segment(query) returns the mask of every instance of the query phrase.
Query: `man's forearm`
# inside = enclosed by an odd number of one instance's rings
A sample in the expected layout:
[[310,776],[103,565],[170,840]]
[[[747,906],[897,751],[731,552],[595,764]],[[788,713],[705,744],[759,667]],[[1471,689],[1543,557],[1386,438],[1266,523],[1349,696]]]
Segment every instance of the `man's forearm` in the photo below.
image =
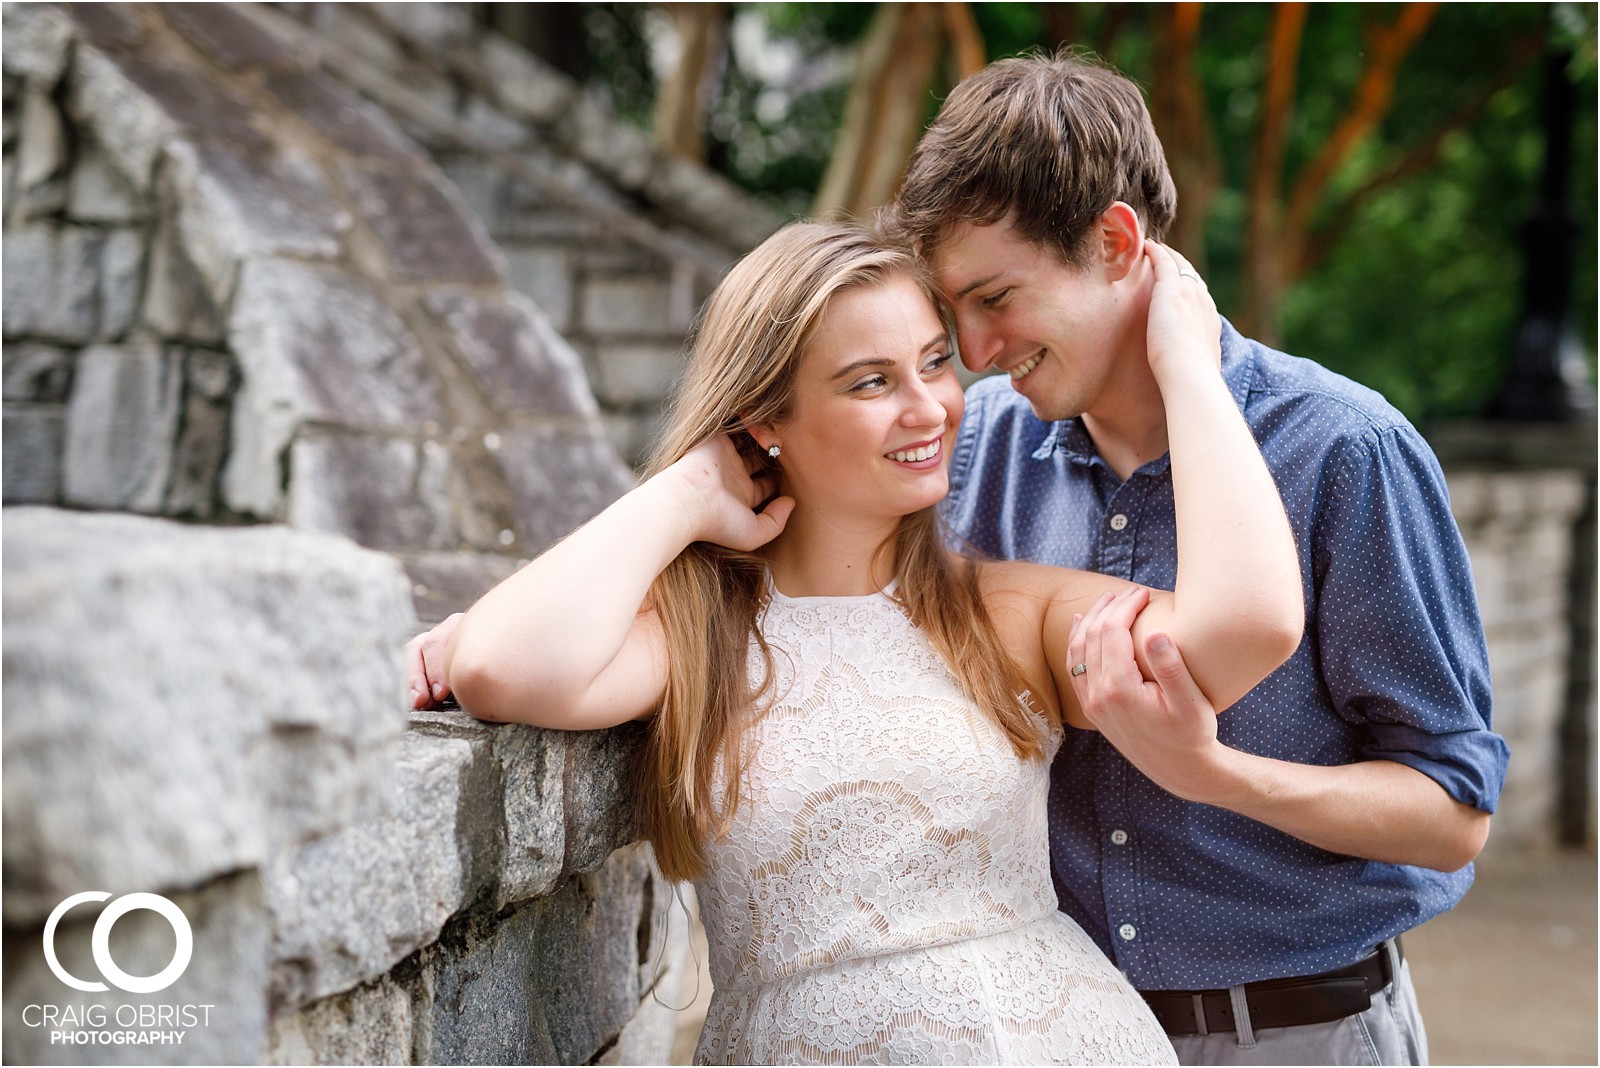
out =
[[1371,860],[1454,871],[1472,861],[1482,849],[1489,830],[1490,815],[1451,798],[1434,780],[1410,767],[1389,760],[1371,760],[1339,767],[1297,764],[1241,752],[1218,744],[1221,752],[1206,781],[1183,793],[1190,799],[1224,807],[1330,851]]

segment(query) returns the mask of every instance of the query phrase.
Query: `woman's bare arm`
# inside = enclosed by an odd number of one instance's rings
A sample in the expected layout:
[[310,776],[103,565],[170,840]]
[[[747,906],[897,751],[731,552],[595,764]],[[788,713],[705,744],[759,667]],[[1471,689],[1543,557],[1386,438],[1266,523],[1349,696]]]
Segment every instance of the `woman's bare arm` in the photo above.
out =
[[753,511],[768,491],[725,435],[705,441],[676,463],[621,498],[595,518],[489,592],[461,618],[445,650],[445,679],[465,710],[480,718],[570,729],[605,727],[650,714],[661,701],[667,678],[665,637],[658,616],[645,605],[650,586],[667,565],[692,542],[704,540],[747,551],[767,542],[781,530],[794,504],[790,498],[775,499],[760,513]]

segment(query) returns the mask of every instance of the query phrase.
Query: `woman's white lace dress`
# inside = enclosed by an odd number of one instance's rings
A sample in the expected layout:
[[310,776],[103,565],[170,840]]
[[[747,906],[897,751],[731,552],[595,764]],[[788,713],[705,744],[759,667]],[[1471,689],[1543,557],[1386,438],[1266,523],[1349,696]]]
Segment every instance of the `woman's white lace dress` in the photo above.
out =
[[747,735],[748,765],[738,812],[728,833],[709,844],[707,876],[696,888],[709,944],[714,993],[696,1054],[698,1063],[1174,1064],[1173,1050],[1142,1000],[1082,930],[1056,908],[1046,840],[1047,761],[1019,761],[1006,738],[967,700],[939,653],[889,597],[787,598],[773,591],[763,630],[774,651],[777,703]]

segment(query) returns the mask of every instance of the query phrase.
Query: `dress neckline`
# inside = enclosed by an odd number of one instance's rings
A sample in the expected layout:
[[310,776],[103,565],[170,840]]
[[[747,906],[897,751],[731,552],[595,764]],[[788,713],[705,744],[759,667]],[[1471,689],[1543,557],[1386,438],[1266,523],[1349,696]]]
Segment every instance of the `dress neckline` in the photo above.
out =
[[778,590],[769,570],[766,579],[766,593],[770,602],[801,606],[806,605],[813,606],[835,604],[844,605],[865,603],[881,599],[892,601],[894,592],[897,586],[897,579],[893,579],[882,589],[872,593],[856,595],[836,595],[790,596]]

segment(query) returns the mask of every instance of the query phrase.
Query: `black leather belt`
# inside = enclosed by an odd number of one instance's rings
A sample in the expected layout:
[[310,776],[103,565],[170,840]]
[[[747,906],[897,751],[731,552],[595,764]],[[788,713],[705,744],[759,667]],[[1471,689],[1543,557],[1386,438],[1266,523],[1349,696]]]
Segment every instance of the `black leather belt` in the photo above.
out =
[[[1312,976],[1256,981],[1243,986],[1252,1030],[1329,1022],[1362,1012],[1370,1006],[1372,995],[1384,989],[1393,979],[1388,952],[1381,946],[1370,955],[1347,967]],[[1228,989],[1140,992],[1169,1036],[1203,1035],[1236,1030],[1231,996]]]

